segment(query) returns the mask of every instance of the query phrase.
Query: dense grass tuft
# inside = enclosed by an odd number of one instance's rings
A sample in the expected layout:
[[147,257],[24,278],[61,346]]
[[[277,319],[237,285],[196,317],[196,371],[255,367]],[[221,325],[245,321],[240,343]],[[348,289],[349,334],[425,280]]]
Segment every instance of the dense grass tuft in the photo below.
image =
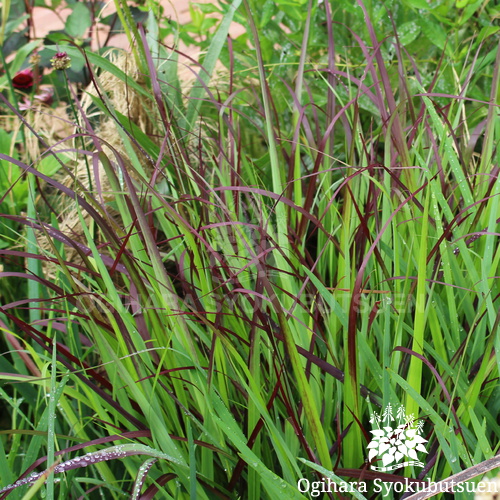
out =
[[[411,37],[413,23],[423,35],[435,22],[406,8],[388,17],[369,3],[336,11],[328,2],[284,13],[271,1],[267,32],[253,2],[243,1],[241,10],[220,4],[225,15],[201,63],[194,66],[178,51],[158,42],[158,26],[153,15],[137,30],[136,81],[102,55],[86,53],[91,84],[83,96],[72,95],[76,132],[53,145],[11,106],[26,131],[43,149],[37,158],[2,150],[0,160],[21,183],[28,179],[32,206],[27,214],[2,208],[2,237],[17,243],[1,250],[5,286],[0,314],[5,355],[0,358],[1,393],[10,414],[0,446],[3,498],[22,498],[27,484],[51,498],[123,498],[124,492],[132,498],[305,498],[296,488],[299,478],[366,481],[441,480],[471,467],[468,478],[485,472],[473,466],[496,456],[499,439],[499,265],[498,94],[500,53],[491,33],[466,40],[450,38],[443,47]],[[424,469],[408,468],[393,474],[371,471],[366,447],[371,438],[369,418],[390,404],[423,421],[427,450]],[[232,17],[249,28],[241,40],[225,40]],[[188,89],[180,88],[178,70],[185,63],[196,73]],[[118,101],[118,84],[134,104],[136,111]],[[475,20],[459,19],[461,31],[473,30]],[[14,180],[1,201],[6,204],[16,184]],[[81,58],[79,48],[67,47],[68,55]],[[55,166],[49,173],[40,166],[51,159]],[[24,479],[37,468],[49,473]],[[275,59],[286,48],[282,68]],[[273,33],[281,33],[287,42],[276,42]]]

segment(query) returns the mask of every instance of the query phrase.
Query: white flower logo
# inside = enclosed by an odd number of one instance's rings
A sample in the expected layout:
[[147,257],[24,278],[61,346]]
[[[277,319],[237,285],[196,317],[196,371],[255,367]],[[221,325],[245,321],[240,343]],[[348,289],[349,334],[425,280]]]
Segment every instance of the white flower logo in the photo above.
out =
[[[423,422],[416,423],[412,414],[408,417],[404,412],[404,406],[399,408],[397,414],[398,426],[394,428],[391,424],[380,428],[378,423],[387,421],[388,423],[395,420],[392,414],[392,408],[389,404],[381,417],[373,413],[370,423],[376,423],[378,428],[371,431],[374,437],[368,446],[369,452],[368,458],[370,462],[377,456],[382,460],[383,467],[378,467],[372,466],[372,470],[384,471],[395,470],[410,465],[423,467],[423,463],[418,461],[417,451],[427,453],[426,449],[422,444],[428,442],[420,436]],[[411,462],[398,463],[405,457],[414,460]]]

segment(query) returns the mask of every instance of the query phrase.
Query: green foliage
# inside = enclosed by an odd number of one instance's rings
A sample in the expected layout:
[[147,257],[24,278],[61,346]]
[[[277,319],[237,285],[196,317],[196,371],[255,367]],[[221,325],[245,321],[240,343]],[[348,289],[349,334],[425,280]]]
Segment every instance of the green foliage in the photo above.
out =
[[90,27],[92,23],[91,13],[88,8],[84,4],[78,3],[73,7],[71,14],[68,17],[65,24],[65,32],[69,35],[74,38],[82,37],[85,33]]
[[[137,11],[124,9],[120,23],[139,42],[134,56],[143,76],[137,82],[104,55],[68,45],[64,49],[82,71],[94,74],[92,106],[84,108],[65,87],[79,136],[65,139],[63,152],[29,124],[30,114],[24,115],[23,132],[43,147],[42,157],[31,158],[25,143],[15,132],[0,131],[0,184],[3,194],[0,251],[11,286],[2,287],[0,390],[11,417],[0,440],[1,485],[11,498],[42,494],[47,498],[92,498],[96,490],[107,498],[249,498],[306,498],[297,488],[298,479],[344,481],[365,477],[370,418],[375,407],[401,406],[421,420],[428,443],[426,478],[437,481],[467,469],[471,478],[478,474],[476,466],[498,454],[499,427],[499,247],[498,108],[500,56],[491,17],[498,8],[483,2],[330,2],[239,0],[190,6],[192,21],[184,27],[163,18],[161,6],[151,2],[145,30],[131,25]],[[181,89],[181,69],[188,59],[160,40],[168,35],[203,49],[202,65],[191,65],[194,78]],[[77,2],[64,30],[75,39],[85,36],[92,10]],[[123,84],[130,104],[125,113],[106,83],[112,76],[115,87]],[[233,19],[247,29],[228,44],[227,33]],[[71,158],[79,158],[91,182],[82,181]],[[20,68],[29,50],[21,49],[9,68]],[[49,480],[39,473],[16,485],[19,475],[48,469]],[[421,470],[408,468],[396,474],[414,479]],[[64,211],[74,212],[72,225],[63,224]],[[61,47],[47,44],[45,51],[51,58]],[[149,121],[136,118],[137,102]],[[369,471],[370,478],[388,479],[382,472]]]

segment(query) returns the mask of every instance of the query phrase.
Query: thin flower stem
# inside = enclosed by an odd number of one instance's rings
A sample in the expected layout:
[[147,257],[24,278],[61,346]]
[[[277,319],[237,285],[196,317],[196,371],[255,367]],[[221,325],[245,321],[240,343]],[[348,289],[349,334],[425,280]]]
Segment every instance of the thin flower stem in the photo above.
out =
[[[71,110],[76,122],[77,129],[81,129],[81,126],[78,114],[75,107],[72,94],[69,87],[69,81],[66,69],[64,69],[64,75],[65,85],[69,103]],[[88,180],[88,187],[89,191],[92,191],[92,186],[93,186],[91,173],[89,164],[86,154],[84,157],[85,161]],[[85,149],[85,144],[82,136],[79,139],[81,143],[83,151]]]

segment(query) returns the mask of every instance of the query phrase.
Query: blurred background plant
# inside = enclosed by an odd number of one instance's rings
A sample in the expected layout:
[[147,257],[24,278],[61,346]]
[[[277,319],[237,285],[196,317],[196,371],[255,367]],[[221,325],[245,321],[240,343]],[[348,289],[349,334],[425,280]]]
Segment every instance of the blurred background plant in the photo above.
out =
[[[369,470],[365,462],[370,416],[374,407],[400,404],[423,420],[428,447],[425,470],[404,470],[407,477],[441,479],[496,455],[499,441],[498,234],[498,103],[499,89],[498,6],[486,1],[316,2],[304,0],[242,1],[190,4],[191,21],[184,24],[165,16],[162,4],[145,1],[141,6],[115,0],[116,15],[102,16],[100,2],[51,3],[46,9],[71,9],[62,30],[38,40],[31,7],[3,6],[3,75],[0,82],[3,129],[0,133],[1,216],[0,253],[2,257],[0,389],[8,418],[0,435],[1,498],[41,494],[46,498],[122,498],[269,498],[304,498],[297,490],[298,478],[395,479]],[[48,66],[58,53],[71,59],[71,68],[51,72]],[[115,30],[125,32],[131,50],[111,49]],[[103,24],[112,27],[104,42],[96,35]],[[238,36],[227,37],[234,21],[240,26]],[[50,472],[22,479],[37,468]]]

